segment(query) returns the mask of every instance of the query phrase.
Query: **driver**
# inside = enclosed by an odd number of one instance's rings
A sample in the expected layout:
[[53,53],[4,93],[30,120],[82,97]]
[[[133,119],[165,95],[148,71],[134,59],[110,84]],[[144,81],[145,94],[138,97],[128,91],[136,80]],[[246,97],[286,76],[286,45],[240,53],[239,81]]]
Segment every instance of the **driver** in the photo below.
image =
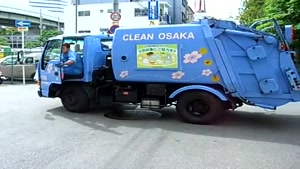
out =
[[63,53],[62,56],[63,65],[67,65],[68,66],[64,67],[64,74],[68,76],[76,76],[74,75],[82,76],[83,70],[83,64],[82,60],[79,55],[75,52],[71,50],[70,49],[70,44],[66,43],[63,44],[62,53]]

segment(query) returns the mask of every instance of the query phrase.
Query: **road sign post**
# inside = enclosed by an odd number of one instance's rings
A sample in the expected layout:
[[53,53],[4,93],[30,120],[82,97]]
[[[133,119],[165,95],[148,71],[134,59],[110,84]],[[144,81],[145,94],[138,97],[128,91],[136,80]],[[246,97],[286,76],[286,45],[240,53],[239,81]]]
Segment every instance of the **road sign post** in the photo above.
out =
[[110,28],[110,32],[112,33],[116,32],[115,31],[119,26],[119,22],[121,18],[121,14],[117,12],[113,12],[112,14],[111,12],[110,18],[113,22],[112,21],[112,26]]
[[159,20],[159,5],[158,0],[148,0],[148,15],[149,13],[148,18],[148,20]]
[[[29,27],[31,27],[31,22],[26,20],[15,20],[15,26],[22,35],[22,52],[24,52],[25,46],[25,31],[28,31]],[[26,84],[25,79],[25,68],[23,64],[22,68],[23,80],[23,84]]]
[[31,28],[31,22],[27,20],[15,20],[15,26],[18,30],[19,31],[22,33],[22,51],[24,51],[25,40],[24,33],[26,30],[27,32],[30,26]]
[[114,33],[117,28],[119,28],[119,25],[112,25],[110,28],[110,32],[113,33]]
[[114,22],[119,21],[120,21],[121,17],[121,14],[117,12],[112,12],[114,13],[111,13],[110,17],[112,21],[116,21]]

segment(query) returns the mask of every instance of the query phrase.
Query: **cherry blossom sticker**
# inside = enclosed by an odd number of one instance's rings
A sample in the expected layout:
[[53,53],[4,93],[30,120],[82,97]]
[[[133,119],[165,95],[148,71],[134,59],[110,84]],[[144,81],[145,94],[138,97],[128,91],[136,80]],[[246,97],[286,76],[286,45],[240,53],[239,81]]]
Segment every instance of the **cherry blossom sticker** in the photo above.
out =
[[199,58],[200,59],[203,55],[199,53],[197,52],[199,51],[193,51],[193,52],[189,54],[185,54],[184,57],[184,61],[183,62],[187,64],[188,63],[192,63],[192,64],[197,62]]
[[129,71],[123,71],[120,73],[120,77],[123,78],[127,77],[129,73],[127,72]]
[[172,79],[181,79],[184,75],[185,73],[181,71],[177,71],[177,72],[172,73]]
[[205,76],[210,76],[212,73],[213,72],[209,69],[206,69],[202,70],[202,75]]

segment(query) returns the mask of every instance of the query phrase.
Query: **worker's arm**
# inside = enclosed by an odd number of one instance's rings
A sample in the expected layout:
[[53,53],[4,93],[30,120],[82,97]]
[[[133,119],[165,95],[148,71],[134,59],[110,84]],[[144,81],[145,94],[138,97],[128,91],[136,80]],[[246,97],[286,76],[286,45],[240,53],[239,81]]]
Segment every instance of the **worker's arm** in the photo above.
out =
[[66,65],[71,65],[76,62],[76,57],[75,53],[69,53],[68,59],[69,60],[64,63]]

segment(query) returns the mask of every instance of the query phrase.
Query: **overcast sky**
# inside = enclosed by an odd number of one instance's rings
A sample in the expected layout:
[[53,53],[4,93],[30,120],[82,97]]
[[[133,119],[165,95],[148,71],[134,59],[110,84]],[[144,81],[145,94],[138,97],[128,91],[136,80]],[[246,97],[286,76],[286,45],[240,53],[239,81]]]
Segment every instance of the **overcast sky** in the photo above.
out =
[[[227,19],[230,15],[232,16],[236,16],[238,13],[238,8],[240,7],[241,1],[242,0],[206,0],[207,15],[216,17],[217,18]],[[39,11],[39,9],[29,7],[29,0],[1,0],[1,2],[0,6],[8,6],[16,8],[21,8],[25,10],[35,11]],[[189,4],[193,9],[194,7],[194,0],[189,0]],[[53,16],[57,16],[58,15],[54,13],[50,14]],[[47,14],[49,14],[48,11]],[[68,0],[70,1],[72,0]]]

